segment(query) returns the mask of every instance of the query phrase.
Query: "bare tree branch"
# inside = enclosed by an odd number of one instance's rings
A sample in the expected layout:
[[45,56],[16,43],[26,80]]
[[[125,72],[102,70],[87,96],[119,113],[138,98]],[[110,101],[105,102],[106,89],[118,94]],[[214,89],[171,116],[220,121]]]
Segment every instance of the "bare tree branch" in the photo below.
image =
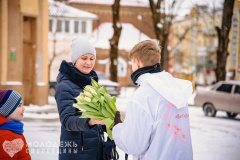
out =
[[[166,1],[162,0],[158,0],[155,4],[154,0],[149,0],[150,5],[150,9],[152,13],[152,17],[154,26],[155,34],[156,39],[158,40],[162,49],[161,54],[161,65],[164,70],[168,70],[168,61],[169,57],[168,56],[169,52],[167,48],[168,44],[168,37],[169,33],[172,23],[173,18],[175,17],[173,13],[173,11],[176,4],[176,0],[173,1],[172,4],[169,5],[171,9],[169,9],[169,13],[167,13],[165,9],[166,9],[165,4]],[[162,11],[163,11],[163,13],[159,12]],[[172,6],[173,8],[171,8]]]
[[117,71],[118,53],[118,46],[119,40],[121,33],[122,27],[119,20],[120,1],[121,0],[115,0],[113,5],[112,6],[113,25],[114,32],[113,36],[110,40],[110,47],[111,45],[110,54],[110,75],[111,73],[110,79],[113,81],[117,82]]

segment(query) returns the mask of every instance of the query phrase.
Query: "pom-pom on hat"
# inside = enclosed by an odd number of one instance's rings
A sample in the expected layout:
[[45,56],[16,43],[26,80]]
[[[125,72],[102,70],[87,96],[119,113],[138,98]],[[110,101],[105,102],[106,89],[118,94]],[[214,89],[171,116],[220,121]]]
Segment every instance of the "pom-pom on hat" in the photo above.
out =
[[22,99],[21,95],[17,92],[13,90],[0,90],[0,115],[5,116],[3,117],[8,117],[17,107],[20,103]]
[[88,53],[93,55],[95,59],[96,57],[96,51],[94,47],[85,39],[74,38],[72,41],[70,48],[71,46],[71,59],[73,64],[75,64],[78,58],[79,58],[83,55]]

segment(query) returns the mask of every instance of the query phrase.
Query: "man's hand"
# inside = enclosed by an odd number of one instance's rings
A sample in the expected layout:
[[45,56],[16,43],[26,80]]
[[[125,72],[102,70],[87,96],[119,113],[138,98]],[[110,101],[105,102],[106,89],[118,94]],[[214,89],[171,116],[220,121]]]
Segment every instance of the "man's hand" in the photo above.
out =
[[119,111],[117,111],[115,115],[115,119],[114,120],[116,126],[118,123],[122,123],[121,118],[120,119],[121,115]]

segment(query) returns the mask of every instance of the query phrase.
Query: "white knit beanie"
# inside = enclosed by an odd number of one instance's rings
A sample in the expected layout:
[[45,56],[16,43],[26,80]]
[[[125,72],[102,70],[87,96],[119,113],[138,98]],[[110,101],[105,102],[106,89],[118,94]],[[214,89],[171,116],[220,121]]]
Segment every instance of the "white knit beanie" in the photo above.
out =
[[92,54],[96,59],[96,51],[94,47],[85,39],[74,38],[72,41],[70,48],[71,46],[71,59],[73,64],[77,63],[76,62],[82,55],[87,54]]

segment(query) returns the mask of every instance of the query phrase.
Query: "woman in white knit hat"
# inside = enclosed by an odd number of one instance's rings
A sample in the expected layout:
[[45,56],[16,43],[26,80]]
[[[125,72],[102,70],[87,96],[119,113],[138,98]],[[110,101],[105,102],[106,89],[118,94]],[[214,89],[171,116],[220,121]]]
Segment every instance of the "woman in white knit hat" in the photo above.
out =
[[91,84],[91,79],[98,81],[98,77],[96,73],[93,69],[96,59],[96,52],[94,48],[87,40],[74,38],[72,41],[71,46],[71,56],[72,62],[67,62],[63,60],[60,67],[59,72],[57,79],[57,87],[55,97],[57,104],[61,125],[60,145],[59,150],[59,160],[100,160],[101,154],[101,143],[98,134],[99,129],[102,130],[102,126],[105,123],[101,120],[96,120],[88,118],[78,118],[82,115],[80,111],[73,107],[73,103],[77,103],[75,99],[83,90],[85,86]]

